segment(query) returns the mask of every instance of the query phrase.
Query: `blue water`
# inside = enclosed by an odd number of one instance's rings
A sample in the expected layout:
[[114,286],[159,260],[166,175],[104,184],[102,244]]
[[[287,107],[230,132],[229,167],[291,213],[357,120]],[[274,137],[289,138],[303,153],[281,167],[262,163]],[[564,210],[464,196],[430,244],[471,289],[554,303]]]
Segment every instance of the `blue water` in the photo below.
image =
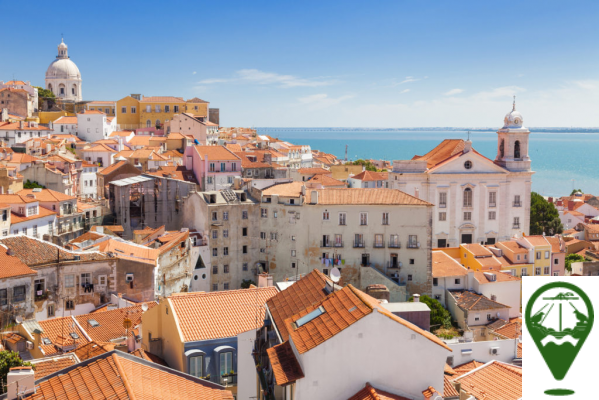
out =
[[[532,132],[530,136],[529,153],[535,173],[532,178],[532,190],[547,196],[569,195],[573,187],[581,189],[586,193],[599,193],[599,179],[597,153],[599,146],[599,133],[538,133]],[[387,160],[410,159],[415,155],[424,155],[443,140],[448,138],[467,139],[467,131],[368,131],[294,130],[287,128],[277,130],[271,128],[266,130],[258,129],[259,134],[265,134],[297,144],[306,144],[321,151],[333,154],[340,159],[344,158],[346,143],[348,147],[348,159],[353,160],[361,158],[383,159]],[[497,136],[494,131],[487,132],[472,132],[470,136],[475,149],[494,161],[497,151]]]

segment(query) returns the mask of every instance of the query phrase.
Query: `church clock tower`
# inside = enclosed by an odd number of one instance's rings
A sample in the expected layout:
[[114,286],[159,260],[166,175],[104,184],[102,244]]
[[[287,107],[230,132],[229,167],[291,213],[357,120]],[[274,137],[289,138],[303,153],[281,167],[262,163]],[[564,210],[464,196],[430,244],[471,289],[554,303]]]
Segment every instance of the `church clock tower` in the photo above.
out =
[[513,110],[504,117],[504,126],[497,131],[498,139],[498,150],[495,162],[509,170],[515,172],[526,172],[531,171],[531,161],[528,153],[529,147],[529,137],[530,131],[523,126],[523,117],[516,109],[515,100],[514,96]]

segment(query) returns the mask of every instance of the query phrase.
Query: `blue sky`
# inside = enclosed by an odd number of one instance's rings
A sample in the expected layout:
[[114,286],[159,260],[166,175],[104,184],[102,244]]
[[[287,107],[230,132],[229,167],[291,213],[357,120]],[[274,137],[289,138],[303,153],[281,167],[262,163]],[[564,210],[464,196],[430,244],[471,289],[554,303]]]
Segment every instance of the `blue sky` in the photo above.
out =
[[[55,56],[62,32],[69,47],[69,54],[81,70],[85,100],[117,100],[131,93],[203,98],[220,109],[222,126],[348,126],[352,127],[499,126],[515,95],[527,126],[599,126],[599,60],[598,33],[599,2],[527,1],[514,3],[483,1],[304,1],[298,2],[232,1],[115,1],[58,3],[21,0],[17,2],[0,0],[4,33],[12,32],[0,62],[0,79],[23,79],[42,86],[45,70]],[[24,25],[24,14],[31,22]]]

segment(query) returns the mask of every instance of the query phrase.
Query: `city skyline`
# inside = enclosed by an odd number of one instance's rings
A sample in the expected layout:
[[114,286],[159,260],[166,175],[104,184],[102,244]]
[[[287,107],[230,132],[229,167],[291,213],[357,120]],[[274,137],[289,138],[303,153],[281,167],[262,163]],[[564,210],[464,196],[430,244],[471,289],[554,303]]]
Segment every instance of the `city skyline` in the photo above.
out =
[[[70,6],[76,19],[57,27],[37,23],[11,39],[12,47],[27,49],[20,57],[6,57],[0,65],[0,80],[19,79],[43,87],[45,70],[54,58],[63,33],[70,55],[82,72],[83,100],[118,100],[132,93],[203,98],[222,110],[221,121],[228,126],[300,127],[348,127],[499,126],[511,106],[513,94],[517,96],[517,107],[529,127],[598,127],[599,123],[594,113],[599,105],[599,74],[596,69],[599,58],[591,33],[596,3],[586,2],[573,5],[554,2],[527,2],[510,11],[497,4],[466,2],[458,4],[415,4],[384,2],[373,5],[341,2],[289,4],[262,2],[255,4],[173,3],[167,7],[157,2],[119,4],[117,13],[112,2],[107,2],[99,19],[96,7],[81,3]],[[53,15],[49,5],[32,2],[4,4],[5,13],[35,13]],[[18,30],[17,18],[5,20],[6,29]]]

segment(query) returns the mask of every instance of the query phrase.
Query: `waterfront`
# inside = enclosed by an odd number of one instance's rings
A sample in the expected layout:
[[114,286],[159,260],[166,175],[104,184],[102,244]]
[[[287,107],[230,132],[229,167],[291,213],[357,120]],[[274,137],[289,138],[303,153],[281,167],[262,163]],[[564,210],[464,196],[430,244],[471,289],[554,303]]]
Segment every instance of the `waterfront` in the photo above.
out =
[[[595,152],[599,145],[599,133],[539,133],[531,132],[529,154],[532,161],[532,168],[535,172],[532,183],[532,190],[547,196],[557,196],[570,194],[573,186],[589,193],[596,192],[599,187],[599,176],[592,161],[596,156]],[[348,159],[368,158],[392,160],[397,159],[409,159],[416,155],[423,155],[444,139],[449,138],[467,139],[468,135],[466,131],[369,131],[293,130],[289,128],[278,130],[271,128],[264,130],[258,128],[258,133],[263,133],[282,140],[287,140],[297,144],[306,144],[321,151],[333,154],[343,160],[346,143],[348,147]],[[475,149],[490,159],[495,159],[497,148],[497,134],[493,131],[483,132],[477,131],[469,134]]]

